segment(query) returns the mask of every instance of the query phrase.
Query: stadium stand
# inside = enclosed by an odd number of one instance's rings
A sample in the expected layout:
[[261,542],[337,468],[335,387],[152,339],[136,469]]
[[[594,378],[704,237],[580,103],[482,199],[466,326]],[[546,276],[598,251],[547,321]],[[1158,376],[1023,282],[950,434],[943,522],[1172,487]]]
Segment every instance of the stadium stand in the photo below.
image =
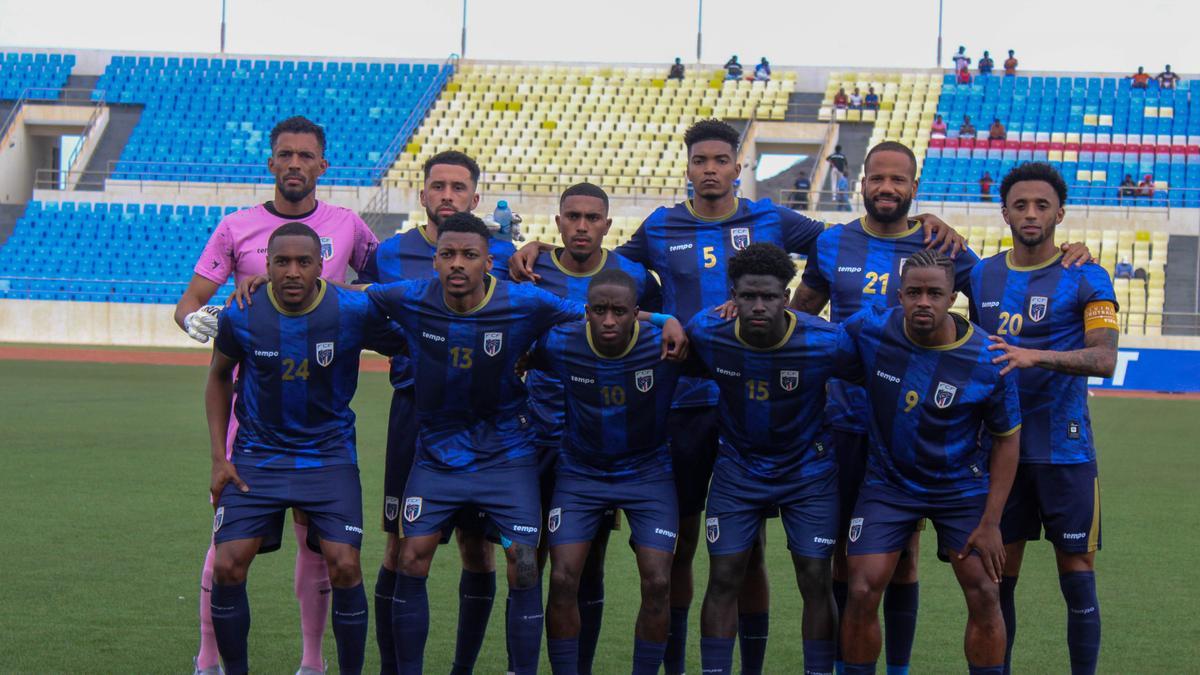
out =
[[291,115],[305,115],[326,128],[329,146],[325,152],[332,168],[325,182],[368,186],[380,178],[372,168],[392,160],[384,154],[397,136],[409,136],[424,112],[418,105],[431,101],[453,70],[449,65],[424,64],[114,56],[99,80],[94,98],[102,92],[109,102],[145,105],[143,115],[121,155],[113,179],[130,179],[246,183],[271,181],[263,163],[269,152],[269,131],[276,122]]
[[[930,129],[937,110],[938,100],[943,87],[941,75],[920,73],[832,72],[829,77],[818,117],[821,121],[836,120],[840,122],[874,122],[868,148],[885,140],[899,141],[913,149],[920,164],[930,143]],[[833,107],[833,99],[840,87],[850,91],[856,87],[865,92],[872,86],[880,95],[880,107],[878,111],[867,109],[837,109]]]
[[413,189],[421,184],[421,162],[438,151],[456,149],[472,154],[486,170],[482,189],[515,189],[519,183],[533,192],[550,194],[586,178],[620,194],[666,195],[684,190],[686,157],[678,141],[688,126],[698,119],[713,116],[728,119],[784,119],[789,94],[795,87],[795,74],[781,71],[771,82],[724,81],[723,71],[689,72],[685,80],[667,80],[662,69],[536,65],[464,64],[388,174],[388,183]]
[[0,62],[0,100],[18,100],[24,93],[30,98],[49,100],[58,99],[76,62],[76,58],[73,54],[19,53],[3,53]]

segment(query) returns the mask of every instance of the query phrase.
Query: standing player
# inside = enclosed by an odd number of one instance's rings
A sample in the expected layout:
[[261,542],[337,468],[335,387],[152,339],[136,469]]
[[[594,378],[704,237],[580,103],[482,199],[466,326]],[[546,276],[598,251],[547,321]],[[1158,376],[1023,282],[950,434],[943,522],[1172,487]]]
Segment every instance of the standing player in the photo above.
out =
[[[791,253],[807,254],[825,225],[764,199],[754,203],[737,197],[734,187],[742,169],[737,157],[740,138],[736,130],[719,120],[703,120],[691,126],[684,137],[688,152],[687,177],[695,187],[694,199],[655,210],[616,252],[656,272],[663,283],[664,311],[683,320],[728,300],[727,257],[754,242],[773,243]],[[700,530],[700,518],[717,449],[717,386],[708,380],[685,377],[680,383],[670,420],[671,448],[680,508],[680,535],[672,570],[671,591],[671,633],[664,667],[668,674],[683,673],[688,614],[693,595],[692,565]],[[759,673],[765,655],[769,599],[766,573],[760,546],[756,545],[739,602],[739,626],[743,673]],[[514,279],[531,279],[539,245],[535,242],[523,247],[509,266]],[[960,240],[936,218],[925,217],[927,235],[937,229],[933,245],[956,248]]]
[[[328,279],[342,279],[348,266],[361,271],[378,243],[374,234],[353,211],[316,200],[317,182],[327,169],[324,129],[302,117],[292,117],[277,124],[270,134],[272,153],[267,166],[275,178],[274,200],[226,216],[212,234],[194,270],[194,274],[175,310],[175,322],[194,339],[203,343],[216,336],[220,307],[206,304],[232,274],[238,282],[266,272],[264,264],[268,236],[282,224],[302,220],[315,230],[320,238],[323,273]],[[295,592],[300,605],[303,652],[300,674],[309,675],[323,671],[322,643],[328,611],[329,578],[323,559],[300,544],[295,565]],[[200,599],[201,643],[194,669],[201,673],[217,673],[218,656],[208,608],[214,550],[210,545],[203,567]],[[296,541],[305,542],[307,535],[307,522],[300,511],[294,512]],[[231,444],[238,425],[235,418],[228,433]]]
[[[968,613],[964,648],[971,674],[997,674],[1002,670],[1005,637],[997,590],[1005,559],[999,524],[1016,468],[1021,417],[1015,381],[1000,375],[982,331],[949,310],[954,301],[954,266],[949,258],[921,250],[908,259],[899,277],[900,308],[866,308],[844,323],[861,370],[855,378],[865,386],[870,440],[867,471],[848,530],[849,597],[841,628],[845,674],[874,673],[881,645],[878,606],[899,558],[921,519],[930,518],[937,529],[939,552],[949,558],[965,596]],[[982,432],[993,438],[990,454],[980,443]]]
[[[563,247],[541,252],[533,266],[539,287],[563,298],[582,303],[587,301],[588,288],[597,275],[607,270],[621,270],[629,274],[636,282],[636,304],[644,311],[655,312],[661,310],[661,290],[656,279],[640,265],[602,247],[601,243],[611,225],[608,196],[600,187],[587,183],[580,183],[567,188],[560,197],[560,212],[556,217]],[[550,509],[548,502],[554,491],[557,461],[565,417],[563,384],[552,372],[534,369],[526,375],[530,409],[540,461],[543,510]],[[611,518],[600,526],[588,552],[588,557],[578,581],[580,624],[578,645],[580,674],[590,673],[601,626],[604,604],[604,559],[615,510]]]
[[1101,546],[1098,476],[1095,445],[1087,403],[1087,376],[1111,377],[1116,364],[1118,336],[1117,305],[1109,276],[1098,264],[1066,269],[1056,263],[1060,253],[1054,242],[1055,228],[1063,220],[1067,188],[1060,174],[1047,164],[1031,163],[1012,170],[1001,182],[1002,213],[1012,232],[1014,248],[981,262],[971,274],[973,307],[982,326],[993,333],[995,360],[1019,387],[1023,419],[1020,464],[1002,524],[1008,554],[1000,594],[1008,638],[1005,660],[1007,672],[1016,631],[1014,592],[1027,540],[1040,538],[1042,527],[1054,545],[1061,589],[1068,608],[1067,637],[1072,673],[1094,673],[1097,667],[1101,626],[1094,570],[1095,553]]
[[737,319],[722,319],[718,309],[695,315],[688,325],[690,348],[720,389],[720,445],[708,498],[705,526],[710,556],[710,573],[701,620],[702,673],[731,673],[739,592],[766,513],[779,509],[804,605],[802,622],[804,673],[832,672],[837,621],[831,586],[829,561],[836,535],[838,501],[836,468],[822,432],[826,380],[835,372],[839,343],[846,337],[842,328],[818,318],[787,311],[787,286],[797,271],[787,253],[772,244],[750,244],[731,258],[728,266]]
[[[472,158],[458,151],[444,151],[429,158],[423,166],[424,184],[419,196],[427,217],[427,223],[385,240],[369,258],[358,278],[359,283],[390,283],[402,280],[432,279],[436,274],[433,263],[440,223],[455,214],[472,212],[480,200],[477,188],[481,170]],[[391,619],[398,564],[400,501],[414,460],[416,439],[412,369],[407,355],[392,358],[391,381],[394,389],[389,418],[384,488],[383,527],[388,538],[375,589],[375,624],[383,671],[395,671],[395,628]],[[492,544],[488,542],[474,512],[459,515],[457,533],[463,568],[459,585],[459,619],[453,672],[469,673],[473,669],[486,632],[495,594],[495,564]],[[487,251],[498,261],[491,273],[499,279],[507,279],[507,261],[515,249],[510,243],[490,238]]]
[[[553,373],[563,399],[565,425],[547,521],[552,570],[546,619],[550,662],[554,674],[591,671],[591,658],[580,664],[581,616],[580,581],[594,541],[608,526],[609,512],[620,507],[628,517],[641,583],[641,606],[636,624],[632,673],[654,675],[662,665],[668,630],[669,575],[678,525],[678,514],[666,434],[666,419],[678,378],[679,364],[661,360],[661,333],[650,324],[637,322],[639,284],[627,272],[609,267],[590,277],[585,323],[560,324],[541,338],[532,357],[530,374]],[[564,198],[564,213],[571,214],[578,196]]]
[[[441,222],[434,261],[438,279],[400,282],[367,288],[370,299],[405,329],[413,366],[418,428],[417,455],[405,489],[395,602],[399,607],[393,618],[397,634],[398,669],[403,673],[421,673],[429,620],[426,578],[444,526],[461,507],[477,507],[499,531],[509,565],[508,641],[517,673],[532,672],[537,668],[542,622],[541,588],[536,561],[541,516],[535,450],[529,424],[525,388],[514,372],[516,362],[551,325],[581,316],[583,307],[531,286],[514,285],[491,277],[487,226],[471,214],[459,213]],[[681,349],[687,344],[676,321],[666,339]]]
[[[357,385],[360,351],[366,347],[389,352],[403,344],[399,336],[389,334],[379,312],[360,294],[334,288],[320,279],[322,245],[319,235],[305,224],[292,222],[277,229],[268,240],[267,255],[270,284],[257,292],[259,303],[244,309],[234,307],[222,312],[205,397],[211,444],[215,556],[211,596],[213,628],[227,674],[248,673],[249,604],[245,585],[248,569],[256,554],[279,548],[286,508],[302,508],[311,522],[305,547],[316,541],[332,581],[333,621],[341,673],[358,673],[362,669],[367,629],[367,607],[359,560],[362,531],[361,491],[356,463],[355,416],[349,405]],[[230,460],[226,454],[235,372],[238,368],[236,417],[240,421]]]

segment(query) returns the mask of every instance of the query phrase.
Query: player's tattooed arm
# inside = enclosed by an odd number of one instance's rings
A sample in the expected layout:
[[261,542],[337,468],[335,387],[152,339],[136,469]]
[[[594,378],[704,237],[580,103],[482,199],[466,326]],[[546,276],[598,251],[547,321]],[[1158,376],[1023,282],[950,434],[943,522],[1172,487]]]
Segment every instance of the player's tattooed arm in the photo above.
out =
[[817,290],[801,282],[797,287],[790,304],[791,308],[804,313],[815,316],[819,314],[828,302],[829,298],[828,292]]
[[551,251],[555,248],[554,244],[537,241],[532,241],[525,244],[511,256],[508,262],[510,280],[515,282],[534,281],[540,281],[540,275],[535,274],[533,270],[537,259],[542,251]]
[[1111,328],[1094,328],[1086,332],[1084,349],[1063,351],[1025,349],[1009,344],[996,335],[988,338],[994,343],[987,348],[991,351],[1003,352],[993,359],[993,363],[1002,365],[1001,376],[1016,368],[1039,367],[1071,375],[1103,377],[1111,377],[1116,366],[1119,332]]
[[227,483],[233,482],[242,492],[250,491],[226,456],[226,440],[233,397],[233,371],[237,365],[236,361],[214,347],[205,393],[205,407],[210,439],[210,449],[212,464],[210,487],[214,508],[216,507],[221,493]]

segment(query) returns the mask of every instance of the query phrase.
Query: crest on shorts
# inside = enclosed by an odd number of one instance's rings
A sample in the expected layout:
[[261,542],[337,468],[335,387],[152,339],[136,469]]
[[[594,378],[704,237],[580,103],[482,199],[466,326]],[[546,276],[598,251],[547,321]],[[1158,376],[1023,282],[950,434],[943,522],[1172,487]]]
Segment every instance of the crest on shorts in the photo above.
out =
[[654,373],[653,369],[637,370],[635,376],[635,385],[638,390],[643,393],[647,392],[653,387],[654,381]]
[[550,510],[548,516],[548,522],[547,524],[549,532],[555,533],[561,524],[561,508],[555,507]]
[[320,342],[316,344],[315,351],[316,359],[318,364],[323,367],[330,365],[334,356],[334,342]]
[[1046,315],[1048,304],[1048,296],[1032,296],[1030,299],[1028,314],[1030,321],[1035,322],[1041,321]]
[[408,522],[414,522],[421,514],[423,503],[423,498],[419,497],[409,497],[405,499],[404,510],[404,519]]
[[849,542],[857,542],[861,534],[864,518],[853,518],[850,522],[848,536]]
[[218,507],[215,512],[213,522],[213,532],[214,534],[219,530],[223,523],[224,507]]
[[320,251],[323,260],[330,260],[333,256],[334,252],[333,239],[330,237],[320,237]]
[[392,521],[396,520],[399,514],[399,501],[398,497],[388,496],[385,499],[385,510],[384,514],[387,521]]
[[709,543],[714,543],[718,540],[720,535],[719,524],[719,519],[716,517],[706,518],[706,538]]
[[934,401],[937,407],[943,409],[949,407],[953,402],[957,391],[957,387],[943,382],[939,382],[935,394]]
[[743,227],[737,227],[731,229],[730,235],[733,248],[739,251],[747,247],[750,243],[750,232],[749,228]]
[[500,352],[502,348],[503,337],[503,333],[498,331],[485,332],[483,339],[483,348],[485,353],[489,356],[494,356]]
[[796,389],[799,383],[799,372],[796,370],[780,370],[780,385],[783,390],[790,392]]

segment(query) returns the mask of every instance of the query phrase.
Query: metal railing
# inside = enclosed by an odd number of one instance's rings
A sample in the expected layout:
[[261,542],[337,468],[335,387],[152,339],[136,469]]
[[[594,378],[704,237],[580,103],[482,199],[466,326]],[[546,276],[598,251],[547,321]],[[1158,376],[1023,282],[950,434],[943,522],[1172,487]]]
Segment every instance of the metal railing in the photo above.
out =
[[[27,87],[21,91],[8,115],[0,126],[0,148],[8,141],[7,135],[25,103],[34,103],[52,105],[87,105],[95,103],[89,99],[93,90],[74,88],[59,88]],[[82,98],[66,98],[67,93],[80,93],[87,95]]]
[[[268,172],[265,164],[232,164],[165,162],[130,162],[126,160],[109,160],[107,170],[38,169],[35,173],[34,189],[58,190],[63,185],[73,186],[77,189],[105,190],[112,181],[131,183],[142,189],[150,187],[174,189],[178,193],[199,190],[220,192],[241,191],[263,185],[273,185],[275,178]],[[362,180],[354,176],[370,167],[330,167],[319,181],[319,188],[333,191],[356,192],[371,187],[362,185]],[[199,167],[210,167],[218,170],[198,173],[189,170]],[[118,161],[122,164],[120,175],[114,178]]]
[[70,170],[75,169],[75,163],[89,139],[91,133],[94,129],[97,121],[106,108],[105,95],[105,91],[100,89],[94,89],[89,96],[89,100],[94,106],[83,131],[81,132],[79,140],[72,152],[64,168]]

